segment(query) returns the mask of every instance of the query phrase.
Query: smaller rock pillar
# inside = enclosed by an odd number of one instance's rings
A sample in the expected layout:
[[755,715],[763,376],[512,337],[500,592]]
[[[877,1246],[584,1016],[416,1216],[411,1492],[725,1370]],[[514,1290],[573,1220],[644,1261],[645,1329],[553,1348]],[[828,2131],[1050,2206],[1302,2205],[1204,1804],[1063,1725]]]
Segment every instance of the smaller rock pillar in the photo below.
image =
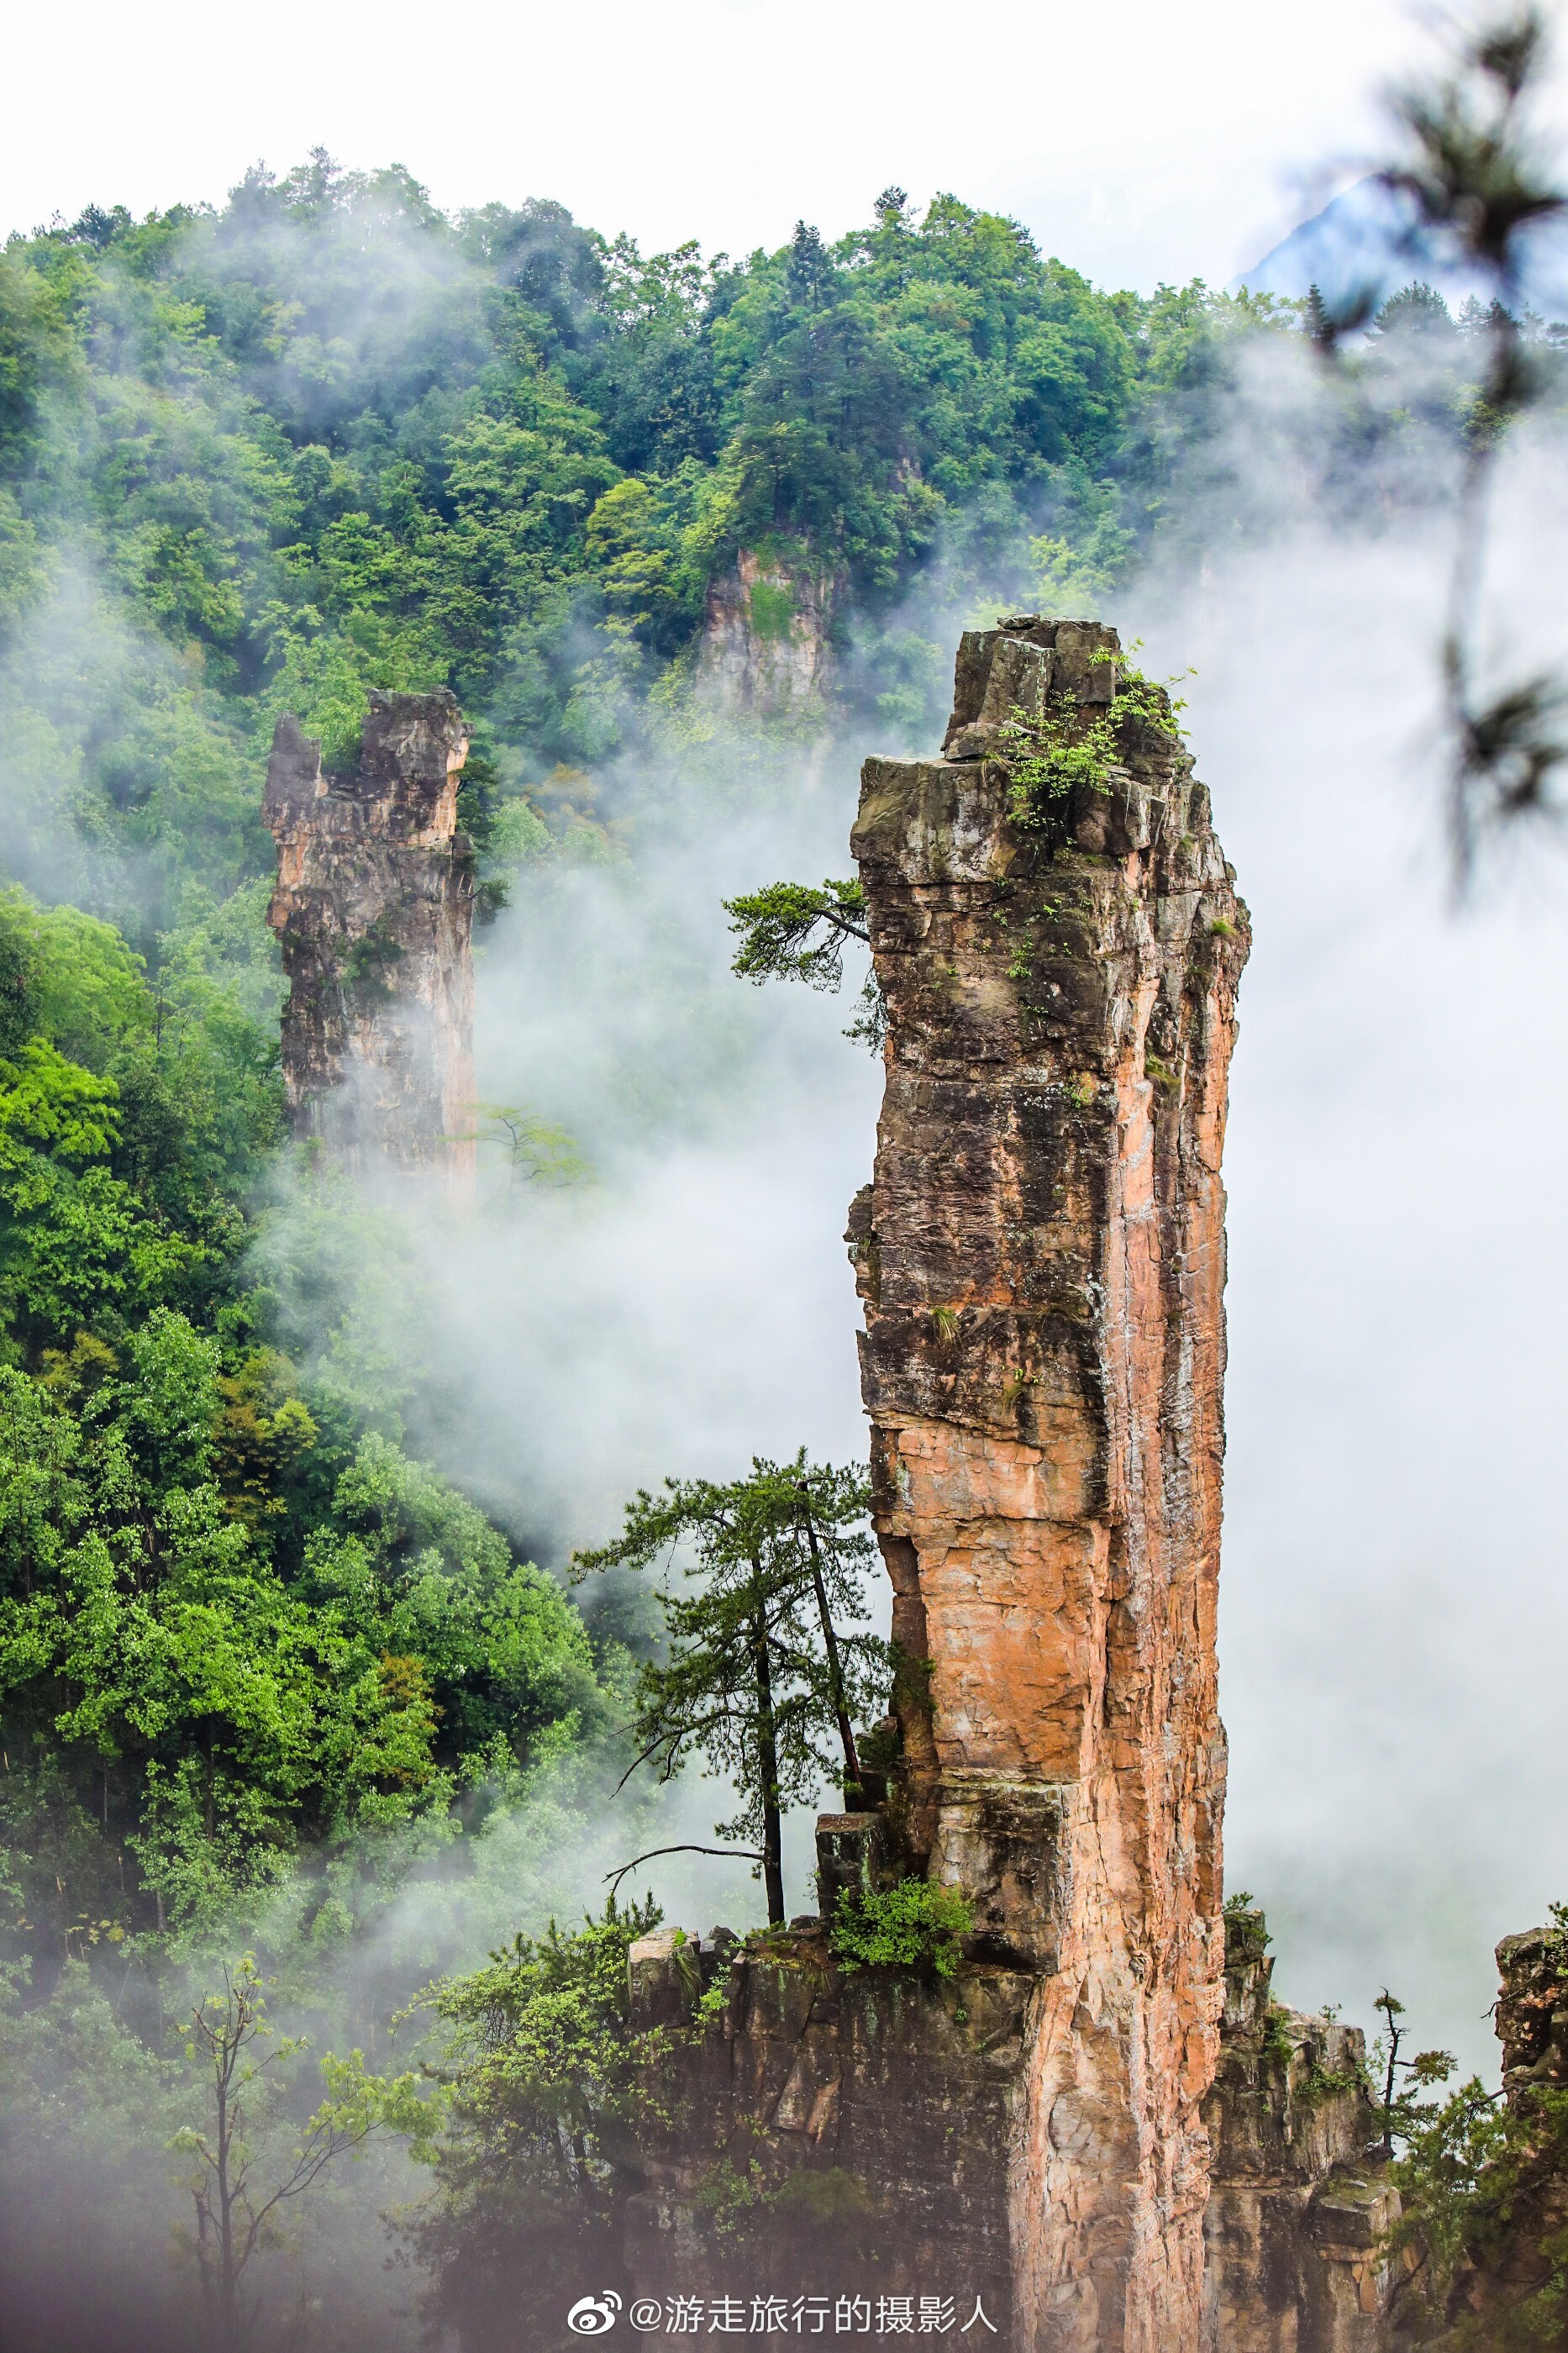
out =
[[1385,2238],[1400,2210],[1377,2144],[1377,2122],[1366,2084],[1364,2038],[1360,2030],[1286,2007],[1271,1999],[1272,1957],[1262,1912],[1232,1908],[1226,1916],[1226,1991],[1218,2071],[1204,2111],[1213,2149],[1213,2175],[1205,2224],[1205,2353],[1388,2353],[1394,2266]]
[[287,714],[278,722],[268,772],[264,816],[279,844],[279,875],[267,919],[279,940],[289,991],[281,1030],[284,1083],[296,1134],[319,1138],[345,1164],[366,1170],[375,1164],[437,1175],[458,1201],[472,1195],[475,1157],[471,852],[456,828],[457,783],[468,752],[468,728],[449,691],[421,694],[371,694],[357,776],[344,780],[323,774],[320,746]]

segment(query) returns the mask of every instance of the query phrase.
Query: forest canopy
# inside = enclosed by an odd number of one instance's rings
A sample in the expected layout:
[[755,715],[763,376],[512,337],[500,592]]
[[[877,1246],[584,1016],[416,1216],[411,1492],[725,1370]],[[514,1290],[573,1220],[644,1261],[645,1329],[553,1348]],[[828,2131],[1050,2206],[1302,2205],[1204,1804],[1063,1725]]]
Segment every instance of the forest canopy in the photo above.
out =
[[898,190],[884,192],[867,227],[829,245],[804,222],[778,252],[704,259],[692,244],[650,258],[542,201],[443,216],[405,173],[344,174],[321,154],[282,178],[254,171],[220,210],[180,207],[137,221],[120,207],[11,239],[0,262],[0,618],[12,631],[8,754],[12,871],[110,913],[146,949],[199,886],[221,900],[268,861],[254,784],[258,750],[286,706],[341,753],[356,733],[366,688],[452,687],[479,726],[467,814],[481,829],[492,791],[608,758],[635,733],[647,690],[689,659],[710,586],[746,549],[821,586],[860,693],[895,724],[924,725],[944,658],[897,617],[921,570],[938,560],[971,589],[1023,590],[1044,563],[1092,596],[1149,543],[1169,481],[1173,427],[1206,399],[1236,328],[1268,322],[1276,307],[1189,289],[1108,295],[1038,248],[1019,224],[941,195],[918,217]]

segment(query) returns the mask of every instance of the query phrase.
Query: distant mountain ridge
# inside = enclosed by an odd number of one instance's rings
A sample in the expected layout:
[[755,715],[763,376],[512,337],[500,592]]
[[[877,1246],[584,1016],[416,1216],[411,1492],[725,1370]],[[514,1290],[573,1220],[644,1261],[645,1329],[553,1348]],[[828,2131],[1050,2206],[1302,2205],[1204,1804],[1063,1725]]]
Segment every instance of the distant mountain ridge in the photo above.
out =
[[[1486,300],[1490,290],[1479,273],[1455,267],[1451,256],[1417,222],[1410,200],[1370,175],[1340,194],[1233,282],[1233,288],[1300,299],[1315,284],[1331,308],[1348,303],[1365,290],[1379,303],[1414,280],[1428,283],[1456,309],[1472,295]],[[1550,222],[1530,232],[1522,293],[1527,306],[1550,321],[1568,318],[1568,222]]]

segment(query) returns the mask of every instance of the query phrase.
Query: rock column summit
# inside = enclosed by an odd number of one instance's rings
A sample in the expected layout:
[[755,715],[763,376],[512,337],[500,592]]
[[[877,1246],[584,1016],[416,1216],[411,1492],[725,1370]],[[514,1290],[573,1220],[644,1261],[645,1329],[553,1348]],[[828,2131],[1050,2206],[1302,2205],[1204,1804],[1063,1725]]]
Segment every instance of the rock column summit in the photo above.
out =
[[323,774],[320,748],[289,714],[278,721],[268,772],[264,816],[279,844],[279,877],[267,918],[279,940],[290,993],[282,1018],[283,1073],[296,1134],[319,1137],[342,1160],[363,1170],[378,1163],[438,1176],[458,1198],[471,1191],[474,1169],[472,866],[467,840],[456,828],[458,779],[468,753],[468,729],[451,693],[372,693],[357,776],[344,780]]
[[[902,1755],[893,1819],[918,1866],[976,1898],[980,1954],[1034,1975],[1007,2166],[1014,2340],[1032,2353],[1198,2353],[1210,2149],[1201,2111],[1215,2070],[1225,1988],[1220,1845],[1226,1751],[1216,1704],[1215,1599],[1220,1546],[1225,1245],[1221,1160],[1236,997],[1250,931],[1191,760],[1151,690],[1116,701],[1123,656],[1112,628],[1024,615],[962,639],[952,717],[940,759],[867,761],[854,838],[887,1018],[886,1084],[873,1182],[855,1201],[849,1236],[865,1307],[862,1387],[873,1430],[874,1520],[893,1585]],[[1099,741],[1105,760],[1059,761],[1021,802],[1020,722],[1059,746]]]

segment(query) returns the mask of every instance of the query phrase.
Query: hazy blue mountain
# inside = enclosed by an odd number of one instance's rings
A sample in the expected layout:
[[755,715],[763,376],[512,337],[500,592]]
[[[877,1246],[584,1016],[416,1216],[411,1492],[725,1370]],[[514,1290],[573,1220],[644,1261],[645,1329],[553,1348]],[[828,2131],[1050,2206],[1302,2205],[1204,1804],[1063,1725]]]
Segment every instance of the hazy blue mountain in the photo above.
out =
[[[1409,200],[1368,176],[1333,198],[1322,210],[1302,223],[1234,284],[1284,296],[1302,297],[1314,283],[1331,307],[1347,303],[1365,290],[1379,302],[1414,280],[1432,285],[1455,309],[1472,294],[1484,297],[1488,290],[1478,274],[1455,267],[1451,254],[1417,225]],[[1532,233],[1522,292],[1528,306],[1550,320],[1568,318],[1568,221],[1545,225]]]

